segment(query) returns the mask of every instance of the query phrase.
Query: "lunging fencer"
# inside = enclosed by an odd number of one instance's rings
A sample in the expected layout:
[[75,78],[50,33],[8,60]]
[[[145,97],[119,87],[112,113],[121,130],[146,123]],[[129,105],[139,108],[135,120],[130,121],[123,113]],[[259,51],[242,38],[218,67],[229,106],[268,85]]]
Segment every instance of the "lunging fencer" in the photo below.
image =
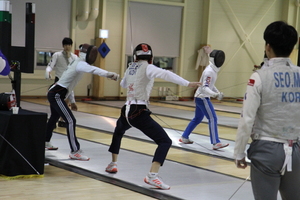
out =
[[256,200],[276,200],[279,192],[283,200],[300,200],[300,145],[299,141],[300,137],[300,128],[299,124],[300,114],[299,110],[300,106],[300,68],[292,63],[289,57],[293,50],[298,40],[298,34],[295,28],[282,21],[277,21],[268,25],[263,34],[263,38],[265,41],[265,51],[268,58],[268,66],[262,69],[256,70],[251,76],[248,82],[246,92],[244,98],[241,116],[238,127],[234,151],[234,155],[236,166],[243,169],[247,167],[246,157],[246,146],[251,136],[252,141],[247,152],[247,156],[251,161],[251,165],[250,174],[253,193]]
[[221,101],[223,97],[223,93],[218,90],[215,86],[215,83],[217,79],[217,74],[219,71],[225,60],[225,53],[221,50],[214,50],[209,53],[209,63],[203,72],[200,81],[202,85],[198,87],[194,95],[196,105],[195,112],[195,116],[188,125],[182,135],[179,141],[186,144],[191,144],[194,142],[188,137],[200,122],[201,123],[205,115],[208,120],[209,127],[210,141],[213,146],[213,149],[216,150],[226,147],[230,144],[226,143],[221,143],[219,139],[217,119],[217,116],[215,112],[214,107],[210,99],[211,97],[216,98]]
[[117,121],[112,140],[109,150],[112,154],[112,162],[106,167],[106,172],[115,173],[118,171],[117,164],[117,160],[121,144],[122,138],[126,131],[132,127],[137,128],[154,141],[158,145],[153,158],[150,171],[144,179],[144,182],[161,189],[170,189],[170,186],[164,183],[158,175],[158,171],[164,162],[172,142],[171,140],[163,128],[155,121],[151,117],[151,112],[148,107],[150,95],[155,78],[160,78],[170,82],[184,86],[192,87],[196,87],[201,83],[197,82],[190,82],[170,71],[162,69],[152,64],[153,58],[153,53],[151,48],[148,44],[142,43],[137,45],[133,53],[134,62],[130,63],[120,84],[123,88],[127,88],[127,100],[121,111],[121,115]]
[[[114,80],[118,79],[119,75],[113,72],[109,72],[94,66],[92,66],[96,59],[98,54],[97,47],[88,44],[80,45],[80,49],[79,58],[70,63],[67,70],[63,74],[59,80],[49,89],[47,97],[50,104],[51,115],[49,119],[47,124],[46,135],[46,143],[49,143],[51,139],[53,130],[57,121],[62,117],[66,123],[68,141],[72,152],[68,155],[71,159],[84,160],[89,160],[90,158],[84,155],[80,148],[80,145],[77,139],[75,130],[76,128],[76,120],[65,100],[71,93],[75,87],[82,77],[84,73],[90,73],[104,77]],[[53,146],[52,144],[49,145]]]

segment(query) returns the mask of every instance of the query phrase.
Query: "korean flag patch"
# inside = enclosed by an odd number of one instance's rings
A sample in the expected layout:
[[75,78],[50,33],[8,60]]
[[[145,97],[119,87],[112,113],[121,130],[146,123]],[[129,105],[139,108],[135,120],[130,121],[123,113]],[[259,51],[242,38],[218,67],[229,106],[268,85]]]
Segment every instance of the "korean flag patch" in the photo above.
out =
[[255,80],[254,79],[250,79],[249,78],[248,83],[247,85],[252,86],[254,86],[255,82]]

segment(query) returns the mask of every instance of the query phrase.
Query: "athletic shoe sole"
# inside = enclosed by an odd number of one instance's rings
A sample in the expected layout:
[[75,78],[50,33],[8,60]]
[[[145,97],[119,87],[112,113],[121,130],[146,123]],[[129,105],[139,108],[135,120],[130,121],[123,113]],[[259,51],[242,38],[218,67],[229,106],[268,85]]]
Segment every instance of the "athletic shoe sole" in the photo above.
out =
[[180,137],[179,141],[185,144],[193,144],[193,142],[186,142],[188,143],[184,142],[183,141]]
[[223,146],[217,147],[213,147],[213,150],[216,150],[227,147],[228,146],[230,145],[228,144]]
[[150,185],[158,188],[164,190],[169,190],[170,188],[170,187],[166,189],[160,187],[156,185],[152,185],[146,178],[144,178],[144,182]]
[[50,148],[45,147],[46,150],[58,150],[58,147],[53,147],[55,148],[51,147],[48,147]]
[[106,172],[111,173],[117,173],[119,171],[115,168],[111,170],[105,170]]
[[70,159],[84,161],[89,161],[90,159],[91,158],[85,159],[78,158],[74,158],[70,156],[69,155]]

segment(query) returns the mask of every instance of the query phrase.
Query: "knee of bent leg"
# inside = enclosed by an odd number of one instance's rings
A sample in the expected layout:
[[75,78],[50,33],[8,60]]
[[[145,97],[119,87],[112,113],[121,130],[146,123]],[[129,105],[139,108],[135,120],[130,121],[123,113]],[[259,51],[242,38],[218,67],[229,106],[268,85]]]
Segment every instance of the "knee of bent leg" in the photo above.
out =
[[172,140],[168,137],[165,137],[160,139],[156,141],[155,142],[159,145],[161,145],[167,148],[170,148],[172,144]]
[[172,141],[169,137],[167,143],[167,144],[169,148],[170,148],[172,144]]

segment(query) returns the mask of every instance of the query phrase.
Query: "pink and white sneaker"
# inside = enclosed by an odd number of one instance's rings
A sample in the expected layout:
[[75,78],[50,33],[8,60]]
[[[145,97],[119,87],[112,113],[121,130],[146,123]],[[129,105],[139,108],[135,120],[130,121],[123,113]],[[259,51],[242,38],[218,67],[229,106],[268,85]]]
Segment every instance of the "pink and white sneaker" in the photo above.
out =
[[192,144],[193,142],[193,141],[187,138],[182,137],[178,140],[181,142],[185,144]]
[[217,143],[213,145],[213,150],[216,150],[227,147],[228,146],[230,145],[227,143],[226,144],[222,143]]
[[90,159],[90,158],[84,155],[83,154],[82,150],[77,150],[79,151],[71,152],[69,155],[69,157],[72,159],[85,161],[89,161]]
[[106,170],[105,171],[110,173],[114,173],[118,172],[117,166],[118,165],[114,163],[110,163],[106,168]]
[[148,184],[156,187],[160,189],[167,190],[171,189],[170,188],[170,186],[164,183],[160,177],[159,176],[151,177],[149,177],[148,175],[144,178],[144,182]]

